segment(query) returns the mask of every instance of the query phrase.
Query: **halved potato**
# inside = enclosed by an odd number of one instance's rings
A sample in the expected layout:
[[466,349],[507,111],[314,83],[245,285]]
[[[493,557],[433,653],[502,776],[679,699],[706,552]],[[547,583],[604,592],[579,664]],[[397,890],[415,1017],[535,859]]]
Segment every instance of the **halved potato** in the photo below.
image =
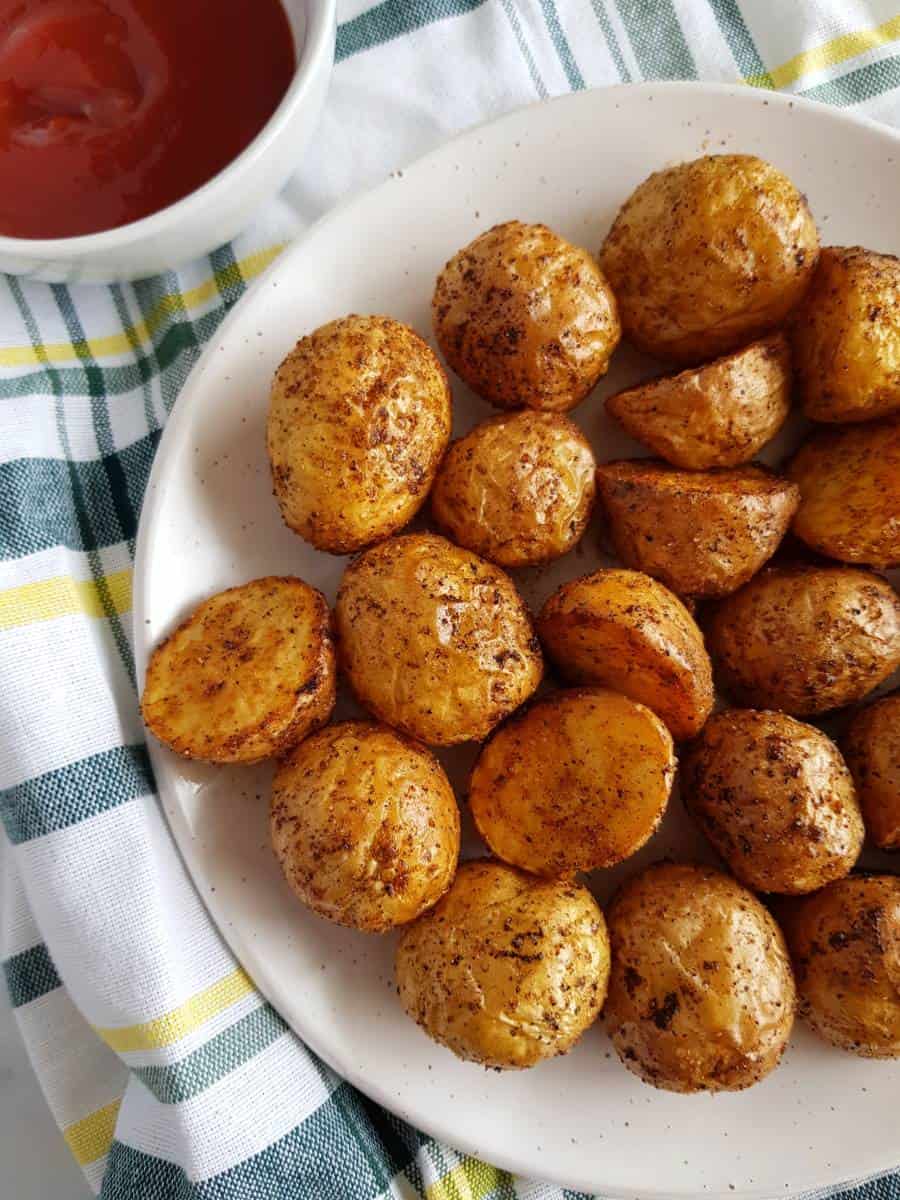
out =
[[818,714],[859,701],[900,667],[900,598],[885,578],[854,567],[793,565],[768,568],[718,605],[707,626],[707,643],[722,684],[738,703],[755,708],[778,709],[799,716]]
[[878,700],[861,710],[853,717],[842,741],[844,755],[855,781],[867,831],[875,845],[886,850],[900,850],[900,689]]
[[609,568],[564,584],[545,602],[537,622],[538,632],[549,657],[571,683],[608,686],[647,706],[663,719],[676,741],[693,736],[703,726],[713,706],[712,668],[698,626],[679,599],[650,576],[629,570]]
[[640,459],[602,464],[597,471],[598,491],[606,514],[616,554],[626,565],[656,577],[677,593],[698,597],[719,597],[733,592],[753,576],[775,552],[786,533],[799,501],[799,488],[756,465],[711,472],[682,471],[653,460]]
[[900,417],[837,430],[823,430],[812,435],[787,465],[787,475],[800,487],[801,499],[792,525],[796,535],[818,552],[841,561],[883,567],[900,564]]
[[779,332],[705,365],[670,376],[664,376],[610,396],[605,401],[606,410],[628,434],[677,467],[701,470],[713,467],[733,467],[749,461],[780,430],[791,408],[791,364],[788,340]]
[[574,689],[555,692],[509,720],[485,744],[470,776],[469,807],[482,838],[497,857],[518,867],[543,876],[569,875],[619,863],[644,845],[659,824],[668,802],[676,766],[671,735],[661,720],[646,707],[619,693],[603,689]]
[[900,258],[855,247],[824,247],[808,293],[792,318],[794,361],[800,380],[804,411],[812,420],[841,423],[867,420],[900,411]]
[[251,763],[283,753],[326,722],[335,703],[335,660],[328,607],[321,593],[296,577],[265,577],[216,594],[205,601],[151,654],[142,699],[142,714],[149,731],[173,750],[186,757],[221,763]]

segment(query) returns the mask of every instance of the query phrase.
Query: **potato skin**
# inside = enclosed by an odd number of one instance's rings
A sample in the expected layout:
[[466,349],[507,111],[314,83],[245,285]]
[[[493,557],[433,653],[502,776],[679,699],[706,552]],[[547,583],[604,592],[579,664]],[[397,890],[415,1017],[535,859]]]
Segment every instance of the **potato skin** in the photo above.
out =
[[844,755],[855,781],[867,831],[875,845],[886,850],[900,849],[900,689],[868,705],[854,715],[842,740]]
[[712,709],[714,699],[712,669],[699,628],[681,601],[655,580],[639,572],[610,567],[564,584],[545,602],[537,621],[538,633],[548,655],[570,683],[607,686],[650,708],[666,723],[676,741],[693,736],[700,730]]
[[778,549],[799,503],[799,488],[757,465],[707,472],[681,471],[649,458],[601,464],[597,472],[598,491],[617,556],[628,566],[654,576],[678,594],[696,597],[719,597],[731,593],[749,580]]
[[640,184],[622,206],[600,252],[600,264],[616,294],[624,334],[637,348],[669,362],[692,364],[725,354],[777,328],[806,291],[818,256],[818,234],[805,200],[788,178],[771,164],[751,155],[706,156],[653,174]]
[[859,426],[813,433],[787,465],[786,473],[800,488],[801,500],[793,522],[793,532],[814,550],[837,560],[886,568],[900,563],[900,417]]
[[627,882],[616,894],[607,912],[612,954],[612,967],[605,1016],[613,1045],[627,1068],[655,1087],[677,1092],[740,1090],[759,1081],[778,1065],[791,1031],[795,1007],[795,989],[786,947],[778,926],[760,902],[736,881],[710,867],[659,862]]
[[300,340],[278,369],[273,380],[267,432],[274,491],[287,525],[316,548],[338,554],[352,553],[401,529],[423,505],[450,437],[452,419],[450,389],[442,368],[432,349],[407,326],[388,317],[351,315],[325,325]]
[[799,1012],[818,1035],[834,1045],[868,1058],[900,1058],[900,878],[887,875],[856,875],[833,883],[812,895],[784,903],[778,914],[792,955],[799,997]]
[[625,859],[645,844],[660,823],[672,788],[676,764],[671,735],[661,720],[646,707],[614,691],[582,688],[554,692],[508,720],[484,746],[469,779],[469,805],[479,832],[493,854],[502,860],[541,876],[559,876],[611,866]]
[[791,366],[789,345],[783,333],[778,332],[707,364],[652,380],[608,397],[605,402],[606,411],[631,436],[676,467],[699,470],[737,466],[750,461],[761,448],[777,434],[789,414],[791,402]]
[[687,748],[681,767],[681,793],[688,809],[738,880],[755,891],[796,894],[813,891],[850,873],[863,847],[864,829],[853,781],[838,748],[821,731],[779,712],[734,708],[712,716],[697,739]]
[[296,747],[276,768],[270,812],[272,845],[288,884],[303,903],[323,917],[363,931],[382,932],[412,920],[438,901],[453,881],[459,852],[460,820],[454,793],[440,764],[426,748],[383,725],[358,720],[332,724]]
[[595,493],[595,461],[590,445],[576,425],[562,414],[526,410],[496,417],[475,426],[466,436],[452,443],[440,467],[431,496],[432,516],[439,527],[457,543],[506,568],[533,565],[562,556],[578,542],[590,519]]
[[794,359],[800,381],[803,407],[807,416],[817,421],[841,423],[867,420],[900,411],[900,258],[855,247],[824,247],[810,288],[792,323]]
[[544,225],[512,221],[492,227],[456,254],[438,276],[432,303],[434,331],[439,346],[450,367],[479,395],[501,409],[526,407],[551,411],[567,411],[582,401],[605,373],[621,334],[615,297],[597,263],[587,251],[566,241]]
[[543,672],[542,655],[528,612],[511,580],[501,570],[436,534],[409,534],[370,548],[348,566],[338,591],[335,614],[340,664],[359,702],[381,720],[427,743],[443,746],[481,738],[536,690]]
[[495,861],[479,860],[461,864],[452,888],[434,909],[403,930],[396,952],[396,972],[401,1005],[426,1033],[461,1058],[498,1069],[525,1068],[569,1050],[599,1014],[604,1001],[609,970],[609,944],[603,915],[587,888],[572,881],[542,880]]
[[335,656],[328,605],[320,592],[298,578],[269,576],[223,591],[206,599],[153,652],[149,660],[141,703],[142,719],[156,738],[183,757],[218,763],[254,763],[283,753],[327,721],[335,704],[336,684]]
[[735,594],[720,602],[707,625],[706,642],[721,682],[734,699],[743,706],[780,709],[797,717],[816,714],[857,702],[885,680],[900,664],[900,598],[885,579],[871,572],[849,567],[793,565],[767,568]]

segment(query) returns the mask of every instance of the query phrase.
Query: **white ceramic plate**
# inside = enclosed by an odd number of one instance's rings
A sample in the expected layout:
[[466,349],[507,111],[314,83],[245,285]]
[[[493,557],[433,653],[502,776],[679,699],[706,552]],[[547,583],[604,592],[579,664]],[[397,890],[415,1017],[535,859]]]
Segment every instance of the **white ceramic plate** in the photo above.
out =
[[[436,273],[450,255],[484,228],[510,218],[546,222],[577,243],[597,249],[621,200],[653,169],[707,152],[747,151],[770,158],[807,192],[825,240],[899,252],[900,139],[888,130],[830,109],[747,88],[676,84],[615,88],[578,94],[523,110],[464,135],[326,217],[278,261],[230,315],[188,381],[163,437],[144,504],[135,583],[136,650],[142,675],[149,650],[198,600],[219,589],[266,573],[297,573],[332,596],[346,560],[318,554],[283,527],[271,491],[263,443],[270,374],[297,337],[332,318],[354,311],[391,314],[429,336],[429,300]],[[682,1097],[650,1089],[621,1067],[600,1028],[593,1029],[570,1055],[523,1073],[488,1073],[431,1043],[399,1009],[392,983],[393,939],[354,934],[311,916],[293,899],[277,870],[266,839],[269,768],[218,769],[186,764],[154,745],[151,750],[166,813],[196,884],[230,945],[269,999],[316,1052],[371,1097],[434,1136],[521,1174],[616,1198],[717,1195],[770,1198],[891,1168],[900,1160],[900,1063],[867,1062],[827,1047],[799,1028],[782,1067],[760,1085],[737,1095]],[[649,364],[622,348],[606,381],[575,413],[601,460],[640,452],[605,421],[601,397],[651,372]],[[561,579],[583,574],[597,562],[595,528],[579,550],[550,571],[518,573],[526,598],[537,604]],[[707,854],[676,800],[663,829],[624,872],[666,853]],[[488,407],[454,384],[457,433],[490,414]],[[474,752],[465,748],[445,757],[458,783]],[[594,880],[602,900],[622,873],[620,868]],[[787,435],[768,457],[775,461],[791,437]]]

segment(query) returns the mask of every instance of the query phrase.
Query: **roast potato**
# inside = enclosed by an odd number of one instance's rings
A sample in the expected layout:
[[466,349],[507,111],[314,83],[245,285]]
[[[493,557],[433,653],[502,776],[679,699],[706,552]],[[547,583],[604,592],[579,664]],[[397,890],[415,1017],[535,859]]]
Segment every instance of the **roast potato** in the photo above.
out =
[[626,565],[656,577],[677,593],[697,597],[718,597],[729,594],[748,581],[776,551],[786,533],[799,501],[799,488],[759,466],[748,466],[708,472],[682,471],[651,459],[603,463],[597,470],[598,491],[616,554]]
[[358,701],[379,719],[429,744],[444,745],[480,739],[532,694],[542,677],[542,656],[528,613],[511,580],[501,570],[437,535],[424,533],[401,536],[369,549],[347,567],[339,589],[335,613],[341,666]]
[[681,794],[693,816],[738,880],[756,891],[795,894],[808,893],[850,873],[862,849],[864,829],[853,781],[838,749],[824,733],[781,712],[733,709],[712,716],[695,742],[686,751],[681,768]]
[[812,895],[784,903],[779,914],[793,961],[799,997],[799,1011],[816,1033],[832,1044],[868,1058],[900,1057],[900,878],[888,875],[856,875],[836,882]]
[[275,494],[287,525],[318,549],[345,555],[390,535],[406,524],[424,503],[451,432],[451,398],[446,376],[433,351],[407,326],[386,317],[352,315],[330,323],[301,339],[275,372],[266,434]]
[[876,253],[862,248],[824,247],[812,284],[792,323],[794,359],[799,378],[804,412],[814,420],[839,423],[861,421],[900,411],[900,261],[894,256]]
[[677,741],[697,734],[714,705],[712,670],[699,628],[678,598],[649,576],[634,571],[609,568],[563,584],[545,603],[537,621],[538,633],[549,657],[571,683],[608,686],[649,707],[664,721]]
[[460,839],[459,813],[454,794],[441,765],[426,748],[385,726],[358,720],[330,725],[295,748],[276,768],[270,812],[272,846],[286,879],[298,898],[319,915],[363,931],[380,932],[410,921],[437,902],[451,884],[456,869]]
[[328,607],[321,593],[296,577],[264,577],[209,597],[151,654],[141,704],[144,723],[161,742],[185,757],[218,763],[251,763],[283,753],[328,720],[335,702],[335,659]]
[[791,408],[791,363],[787,338],[779,332],[705,365],[652,380],[606,398],[606,410],[628,434],[677,467],[702,470],[714,467],[733,467],[749,461],[780,430]]
[[900,417],[860,426],[820,431],[809,438],[789,463],[786,474],[800,487],[801,500],[793,521],[793,531],[817,552],[841,561],[883,567],[900,564]]
[[607,913],[612,954],[606,1021],[615,1048],[626,1067],[654,1086],[676,1092],[739,1090],[758,1082],[779,1063],[792,1028],[795,1006],[795,990],[789,959],[780,930],[764,906],[735,880],[709,867],[660,862],[630,880],[617,892]]
[[545,876],[569,875],[619,863],[645,844],[659,824],[668,802],[676,767],[671,735],[661,720],[646,707],[619,693],[603,689],[571,689],[552,693],[509,720],[486,742],[472,771],[469,787],[469,807],[482,838],[497,857],[518,867]]
[[562,414],[527,410],[495,417],[475,426],[466,436],[452,443],[441,465],[431,495],[432,514],[439,527],[457,543],[506,568],[532,565],[562,556],[578,542],[590,518],[595,492],[595,463],[591,447],[577,426]]
[[587,888],[572,881],[543,880],[496,862],[481,860],[463,863],[450,890],[435,908],[402,931],[396,954],[396,974],[401,1005],[426,1033],[458,1056],[494,1068],[524,1068],[569,1050],[599,1014],[605,997],[609,968],[609,944],[603,915]]
[[878,700],[857,712],[851,721],[842,742],[845,758],[855,781],[867,831],[875,845],[886,850],[900,849],[900,689]]
[[511,221],[488,230],[451,258],[439,275],[431,305],[436,339],[450,367],[479,395],[502,409],[526,407],[563,412],[580,403],[605,373],[621,334],[614,294],[592,256],[543,225]]
[[859,701],[900,667],[900,598],[883,577],[853,567],[793,565],[767,568],[735,594],[720,602],[707,625],[707,644],[722,683],[738,703],[751,707],[780,709],[796,716],[817,714]]
[[788,178],[772,165],[754,156],[731,154],[705,157],[659,171],[640,184],[621,208],[601,250],[600,263],[617,297],[623,332],[638,349],[676,363],[693,364],[727,353],[778,327],[806,291],[818,256],[818,235],[805,200]]

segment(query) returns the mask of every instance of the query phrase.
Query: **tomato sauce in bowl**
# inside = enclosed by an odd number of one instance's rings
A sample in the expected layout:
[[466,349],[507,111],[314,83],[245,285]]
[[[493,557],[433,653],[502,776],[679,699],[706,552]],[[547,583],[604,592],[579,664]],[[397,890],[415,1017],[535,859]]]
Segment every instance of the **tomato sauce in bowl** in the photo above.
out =
[[239,155],[267,123],[287,90],[295,69],[293,38],[280,0],[0,0],[0,235],[21,238],[59,238],[89,234],[121,226],[163,209],[201,186]]

